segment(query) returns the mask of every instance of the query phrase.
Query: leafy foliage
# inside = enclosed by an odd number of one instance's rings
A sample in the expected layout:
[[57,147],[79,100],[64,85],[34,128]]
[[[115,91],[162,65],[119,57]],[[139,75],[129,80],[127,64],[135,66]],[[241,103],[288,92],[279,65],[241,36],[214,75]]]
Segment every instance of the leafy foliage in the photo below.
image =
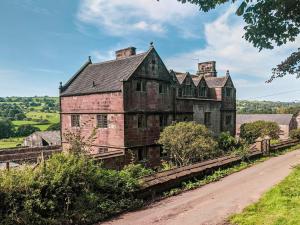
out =
[[212,137],[210,131],[203,125],[192,122],[180,122],[173,125],[167,127],[161,132],[160,137],[158,141],[159,144],[163,145],[163,148],[167,153],[173,163],[177,166],[181,166],[188,165],[194,162],[203,160],[214,156],[218,153],[216,149],[216,143]]
[[0,171],[0,218],[1,224],[11,225],[20,224],[54,225],[55,224],[91,224],[119,212],[137,207],[141,205],[142,201],[135,198],[133,193],[139,185],[137,179],[132,175],[131,171],[139,171],[141,167],[132,165],[130,168],[120,172],[112,170],[103,169],[93,162],[82,156],[78,155],[61,153],[53,156],[43,164],[39,165],[34,171],[29,166],[22,169],[13,169],[9,171]]
[[[293,42],[300,33],[300,0],[259,0],[255,1],[251,0],[241,0],[238,8],[236,12],[237,16],[242,16],[246,24],[244,38],[260,50],[265,49],[273,49],[275,45],[280,46],[289,42]],[[299,78],[300,64],[300,55],[299,50],[295,52],[283,62],[273,69],[273,75],[269,81],[270,82],[275,78],[284,76],[288,74],[296,74]],[[233,3],[238,2],[235,0],[177,0],[183,3],[187,2],[198,5],[200,10],[206,12],[222,4],[230,2]]]
[[223,132],[219,135],[218,140],[218,145],[219,149],[220,149],[226,152],[231,151],[239,145],[239,141],[234,138],[236,137],[231,136],[229,132]]
[[279,137],[280,129],[278,124],[274,122],[264,121],[254,121],[256,122],[246,123],[241,125],[240,130],[240,137],[245,139],[247,142],[252,143],[259,137],[269,136],[273,139],[278,139]]
[[295,129],[290,132],[290,136],[292,139],[296,139],[300,140],[300,128],[296,129]]
[[61,129],[61,124],[60,123],[56,123],[51,125],[47,128],[47,131],[57,131]]
[[6,138],[10,137],[14,135],[14,128],[12,122],[10,120],[6,120],[6,119],[4,120],[0,120],[0,138]]
[[40,131],[40,129],[29,124],[26,124],[19,126],[16,131],[16,136],[21,137],[27,136],[32,134],[33,133],[37,131]]

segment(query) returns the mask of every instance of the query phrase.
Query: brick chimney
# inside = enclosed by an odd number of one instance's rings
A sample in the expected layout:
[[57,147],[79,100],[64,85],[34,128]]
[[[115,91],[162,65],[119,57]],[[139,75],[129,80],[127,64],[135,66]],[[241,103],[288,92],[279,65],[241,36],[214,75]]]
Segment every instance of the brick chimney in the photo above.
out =
[[115,52],[116,58],[116,59],[120,59],[128,57],[134,55],[136,55],[136,48],[134,47],[129,47],[124,49],[118,50]]
[[217,76],[216,67],[216,62],[214,61],[207,61],[209,62],[204,62],[198,63],[198,70],[197,74],[200,75],[204,75],[206,77],[215,77]]

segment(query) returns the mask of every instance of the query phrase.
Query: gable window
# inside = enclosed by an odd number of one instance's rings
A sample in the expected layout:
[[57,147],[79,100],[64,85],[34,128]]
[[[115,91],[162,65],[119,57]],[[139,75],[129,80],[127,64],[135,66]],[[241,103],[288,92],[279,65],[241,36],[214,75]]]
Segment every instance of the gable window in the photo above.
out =
[[231,115],[227,115],[225,118],[225,123],[226,125],[230,125],[232,120],[232,116]]
[[138,115],[137,122],[138,128],[146,128],[147,126],[147,117],[144,115]]
[[71,126],[74,127],[80,127],[80,115],[71,115]]
[[178,90],[178,97],[182,97],[182,88],[179,87]]
[[106,128],[108,127],[108,123],[107,114],[101,114],[97,115],[97,127],[100,128]]
[[207,90],[206,86],[202,85],[199,87],[199,97],[206,97],[207,95]]
[[159,83],[159,93],[162,94],[167,92],[167,85],[163,83]]
[[204,123],[206,126],[210,126],[211,124],[211,112],[205,112],[204,119]]
[[146,90],[146,81],[142,81],[138,80],[137,82],[136,80],[136,91],[142,92],[141,91],[145,92]]
[[226,97],[232,97],[232,88],[226,87],[225,89],[225,93]]

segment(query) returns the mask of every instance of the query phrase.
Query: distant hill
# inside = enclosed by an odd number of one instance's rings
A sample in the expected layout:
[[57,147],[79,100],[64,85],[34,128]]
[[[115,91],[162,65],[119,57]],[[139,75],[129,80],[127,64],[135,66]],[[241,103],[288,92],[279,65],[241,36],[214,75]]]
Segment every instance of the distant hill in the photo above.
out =
[[263,101],[257,101],[241,100],[237,100],[237,113],[240,114],[282,114],[280,113],[289,114],[297,114],[300,110],[300,102],[283,102]]

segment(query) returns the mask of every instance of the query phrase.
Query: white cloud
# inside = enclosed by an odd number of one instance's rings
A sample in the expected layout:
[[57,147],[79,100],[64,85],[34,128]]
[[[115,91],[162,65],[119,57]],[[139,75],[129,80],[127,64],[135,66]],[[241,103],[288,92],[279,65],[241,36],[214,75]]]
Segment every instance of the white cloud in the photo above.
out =
[[[235,8],[231,7],[225,13],[214,21],[210,23],[205,24],[205,35],[206,45],[204,48],[196,49],[193,51],[173,56],[165,60],[168,67],[179,71],[187,71],[196,72],[197,68],[195,59],[202,61],[206,61],[213,60],[217,61],[217,68],[222,76],[228,68],[234,80],[240,98],[244,98],[256,96],[261,96],[276,92],[278,90],[299,89],[300,85],[300,79],[291,78],[275,80],[272,84],[265,84],[265,81],[270,77],[272,68],[288,56],[291,52],[296,50],[300,44],[300,39],[293,43],[290,43],[282,47],[271,50],[264,50],[260,52],[244,39],[242,37],[244,33],[243,27],[244,23],[234,15]],[[276,97],[278,100],[281,96]],[[298,93],[298,100],[300,98]],[[231,19],[234,18],[235,22]]]
[[142,31],[153,32],[157,34],[164,34],[167,30],[166,25],[180,26],[182,23],[182,19],[197,15],[199,12],[195,5],[187,4],[182,4],[174,0],[163,0],[159,1],[153,0],[81,0],[79,11],[77,16],[80,21],[88,24],[92,24],[102,29],[104,29],[111,34],[119,36],[137,31]]

